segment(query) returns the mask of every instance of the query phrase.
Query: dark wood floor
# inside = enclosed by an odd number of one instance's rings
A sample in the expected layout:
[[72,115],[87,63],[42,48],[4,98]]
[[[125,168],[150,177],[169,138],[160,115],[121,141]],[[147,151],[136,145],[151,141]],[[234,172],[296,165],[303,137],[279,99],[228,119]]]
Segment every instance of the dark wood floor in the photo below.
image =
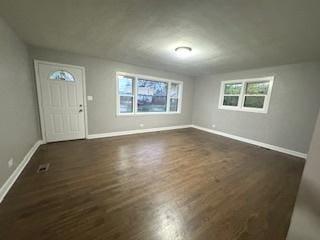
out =
[[[92,140],[82,140],[49,144],[41,146],[14,186],[0,206],[0,240],[41,239],[63,240],[67,239],[88,240],[96,239],[147,240],[263,240],[280,240],[285,239],[304,163],[301,159],[192,129],[170,131]],[[50,162],[50,170],[45,173],[37,173],[38,164]]]

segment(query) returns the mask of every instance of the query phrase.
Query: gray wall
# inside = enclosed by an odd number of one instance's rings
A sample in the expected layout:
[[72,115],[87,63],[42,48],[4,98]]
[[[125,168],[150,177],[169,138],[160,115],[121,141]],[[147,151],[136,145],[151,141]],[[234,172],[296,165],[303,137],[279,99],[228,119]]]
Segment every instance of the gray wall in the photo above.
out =
[[290,240],[318,240],[320,235],[320,111],[315,129],[310,148],[299,191],[298,196],[293,215],[287,239]]
[[[189,77],[178,74],[150,69],[127,64],[74,54],[52,50],[30,47],[30,55],[35,59],[84,66],[86,69],[86,86],[87,94],[94,97],[94,101],[88,101],[88,126],[89,134],[94,134],[140,129],[140,123],[144,123],[144,128],[160,127],[191,124],[192,116],[193,92],[193,79]],[[181,114],[138,116],[116,116],[116,79],[115,74],[118,71],[148,75],[183,81],[183,102]]]
[[[34,80],[32,77],[32,66],[28,54],[26,46],[18,38],[5,22],[0,17],[0,81],[1,85],[0,92],[0,105],[1,113],[0,136],[0,187],[10,175],[21,161],[25,155],[40,137],[37,109],[36,94]],[[14,159],[14,166],[8,169],[8,161],[12,156]]]
[[[274,67],[244,71],[225,74],[206,76],[202,76],[195,80],[194,104],[193,109],[193,124],[208,128],[212,128],[212,124],[216,124],[216,130],[231,134],[286,148],[307,154],[320,103],[320,63],[304,63],[302,64],[286,65]],[[218,105],[220,86],[221,81],[228,80],[268,76],[273,74],[275,77],[268,114],[231,111],[218,109]]]

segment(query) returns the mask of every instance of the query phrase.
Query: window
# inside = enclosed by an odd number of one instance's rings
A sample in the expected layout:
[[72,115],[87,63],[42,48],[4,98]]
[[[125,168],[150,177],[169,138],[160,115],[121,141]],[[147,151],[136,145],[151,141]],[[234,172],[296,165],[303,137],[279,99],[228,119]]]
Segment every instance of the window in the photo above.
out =
[[167,82],[155,81],[146,80],[142,79],[138,79],[138,112],[166,112],[167,106],[167,100],[168,84]]
[[66,71],[60,70],[61,71],[56,71],[50,74],[49,77],[50,80],[56,80],[69,81],[74,82],[75,80],[72,74]]
[[239,101],[242,87],[242,83],[226,83],[224,86],[224,91],[223,106],[238,106]]
[[155,79],[154,77],[150,77],[124,73],[117,73],[117,115],[129,115],[152,114],[162,114],[179,113],[181,112],[182,90],[182,82],[178,81],[162,79]]
[[119,88],[120,108],[120,113],[129,113],[133,112],[133,105],[134,99],[133,90],[134,78],[126,76],[119,76],[118,78],[119,84]]
[[223,81],[221,84],[220,96],[219,105],[219,109],[234,110],[241,111],[256,112],[267,113],[271,94],[274,76],[270,76],[272,77],[267,77],[251,79],[234,80],[228,81]]
[[178,111],[179,93],[179,88],[180,84],[175,83],[171,83],[170,96],[170,112],[176,112]]

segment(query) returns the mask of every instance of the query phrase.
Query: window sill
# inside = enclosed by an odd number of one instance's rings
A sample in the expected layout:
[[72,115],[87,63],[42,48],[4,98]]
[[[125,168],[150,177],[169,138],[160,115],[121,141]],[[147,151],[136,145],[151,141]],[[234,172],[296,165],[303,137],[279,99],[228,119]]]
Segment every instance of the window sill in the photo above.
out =
[[266,114],[269,112],[265,109],[261,109],[249,108],[237,108],[229,107],[219,106],[218,109],[221,110],[235,111],[242,112],[260,113]]
[[181,114],[181,112],[157,112],[153,113],[151,112],[147,112],[145,113],[117,113],[116,116],[119,117],[129,117],[144,116],[161,115],[170,115]]

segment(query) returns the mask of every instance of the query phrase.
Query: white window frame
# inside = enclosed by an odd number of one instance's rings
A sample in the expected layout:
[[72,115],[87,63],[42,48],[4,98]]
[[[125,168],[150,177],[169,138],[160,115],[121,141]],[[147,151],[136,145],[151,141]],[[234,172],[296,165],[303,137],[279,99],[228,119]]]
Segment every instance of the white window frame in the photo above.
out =
[[[274,79],[274,76],[268,76],[266,77],[255,78],[245,79],[232,80],[222,81],[221,83],[220,92],[219,103],[218,108],[224,110],[242,111],[247,112],[264,113],[268,113],[269,106]],[[268,91],[266,95],[262,94],[252,95],[254,94],[245,94],[245,88],[247,83],[254,82],[264,82],[262,81],[267,81],[269,82],[269,86]],[[244,104],[245,96],[265,96],[264,101],[263,108],[258,108],[244,107]],[[224,94],[225,86],[225,85],[231,83],[241,83],[242,85],[240,94],[228,95],[230,94]],[[224,96],[239,96],[238,105],[236,106],[227,106],[223,105]]]
[[[174,80],[161,78],[150,76],[145,75],[128,73],[124,72],[116,72],[116,99],[117,97],[116,104],[116,115],[119,116],[130,116],[151,115],[176,114],[180,114],[182,109],[183,84],[183,81]],[[138,92],[137,85],[138,79],[148,80],[153,81],[165,82],[168,83],[167,102],[166,107],[166,111],[164,112],[138,112],[137,103],[137,99]],[[131,113],[121,113],[120,110],[120,102],[119,85],[118,76],[125,76],[134,78],[133,85],[133,112]],[[170,111],[170,101],[171,83],[174,83],[179,84],[178,108],[177,111],[173,112]]]

